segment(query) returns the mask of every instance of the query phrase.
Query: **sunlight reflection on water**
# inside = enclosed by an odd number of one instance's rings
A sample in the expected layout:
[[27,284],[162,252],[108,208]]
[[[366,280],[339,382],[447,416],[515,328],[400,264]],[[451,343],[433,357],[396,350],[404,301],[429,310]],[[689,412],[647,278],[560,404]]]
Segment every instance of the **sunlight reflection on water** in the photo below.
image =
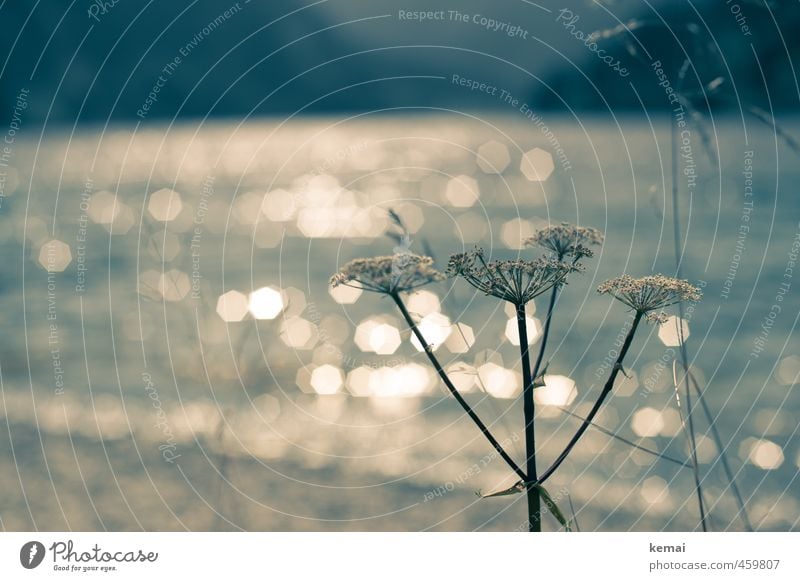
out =
[[[670,249],[657,247],[656,235],[664,226],[657,164],[644,164],[635,176],[619,167],[620,137],[602,124],[593,128],[605,143],[598,166],[583,135],[567,125],[562,131],[576,168],[569,176],[551,163],[535,136],[501,118],[494,129],[444,118],[409,121],[392,118],[334,126],[320,120],[283,126],[267,123],[174,128],[167,133],[148,129],[53,139],[40,151],[36,168],[16,168],[15,179],[33,184],[29,211],[21,187],[7,199],[2,232],[24,252],[34,400],[23,367],[4,365],[4,416],[16,425],[35,426],[47,435],[77,434],[88,449],[99,443],[140,441],[148,467],[158,473],[164,431],[154,428],[152,396],[141,388],[142,368],[157,378],[158,397],[173,439],[182,446],[199,485],[217,482],[204,454],[235,458],[242,472],[240,486],[271,477],[270,498],[287,513],[318,515],[332,498],[323,494],[307,506],[262,464],[306,482],[305,498],[320,486],[375,486],[374,492],[342,499],[342,515],[365,498],[392,497],[399,505],[419,503],[429,488],[453,480],[489,451],[459,412],[391,305],[361,290],[328,286],[328,276],[351,257],[390,253],[398,246],[433,252],[440,266],[451,253],[480,242],[495,256],[516,257],[524,238],[542,224],[571,220],[605,229],[609,241],[560,299],[550,368],[535,396],[542,414],[540,439],[544,455],[556,453],[576,424],[558,406],[585,413],[603,375],[598,373],[625,315],[593,296],[596,283],[622,269],[648,273],[653,263],[670,268]],[[729,398],[737,373],[722,361],[737,322],[729,313],[746,312],[746,294],[730,298],[718,320],[712,315],[721,304],[711,293],[682,335],[696,358],[693,368],[730,443],[733,461],[765,527],[787,528],[798,524],[767,510],[767,498],[791,508],[795,495],[783,495],[785,484],[800,464],[795,417],[800,401],[786,392],[799,382],[800,356],[772,343],[770,357],[756,363],[745,397]],[[407,296],[407,303],[457,386],[506,437],[521,429],[517,322],[495,302],[450,282]],[[552,482],[567,487],[580,507],[584,526],[656,528],[692,493],[688,475],[592,431]],[[681,420],[672,395],[672,370],[661,357],[680,342],[675,319],[657,330],[642,332],[640,348],[599,423],[672,456],[686,457]],[[374,528],[424,528],[472,503],[474,488],[495,489],[509,475],[494,459],[489,468],[441,503]],[[707,225],[716,219],[716,204],[697,199],[689,238],[694,248],[721,248],[712,273],[690,263],[691,276],[716,280],[724,270],[734,228],[722,229],[717,242]],[[86,354],[81,340],[60,341],[68,394],[54,401],[46,311],[47,271],[59,274],[58,337],[86,337]],[[709,434],[699,434],[698,458],[712,472],[709,491],[726,526],[738,526]],[[516,517],[487,501],[444,528],[469,528],[490,520],[490,528],[508,529]],[[657,159],[645,127],[634,126],[628,136],[644,159]],[[541,321],[533,303],[527,309],[530,343],[537,345]],[[85,265],[86,291],[73,300],[78,264]],[[12,290],[5,298],[9,312],[22,312],[21,297]],[[693,527],[692,511],[683,508],[676,527]],[[16,337],[4,350],[18,356],[27,347]],[[398,214],[408,234],[403,238],[388,209]],[[278,527],[311,527],[287,517]],[[164,516],[152,526],[175,526]],[[60,193],[55,224],[53,191]]]

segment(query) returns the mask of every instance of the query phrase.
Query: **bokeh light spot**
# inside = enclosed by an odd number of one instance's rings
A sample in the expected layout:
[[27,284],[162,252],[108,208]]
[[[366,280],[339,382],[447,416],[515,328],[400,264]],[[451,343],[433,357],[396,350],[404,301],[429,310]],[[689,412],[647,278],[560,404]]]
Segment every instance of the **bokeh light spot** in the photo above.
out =
[[523,155],[520,166],[520,170],[529,181],[539,182],[547,180],[554,170],[554,164],[552,156],[550,153],[540,148],[534,148]]
[[41,246],[38,259],[39,264],[48,272],[62,272],[68,267],[72,260],[72,253],[69,245],[59,240],[53,239]]
[[[417,326],[425,340],[435,352],[450,335],[452,330],[451,323],[448,317],[440,313],[432,313],[422,318]],[[416,336],[412,334],[411,339],[412,345],[419,351],[423,351],[422,346]]]
[[237,322],[243,320],[248,311],[248,301],[247,296],[240,292],[235,290],[231,290],[221,295],[217,300],[216,311],[222,320],[229,322]]
[[651,407],[645,407],[636,411],[633,415],[631,422],[632,431],[641,437],[653,437],[658,436],[664,427],[664,421],[660,411]]
[[284,302],[281,293],[273,288],[269,287],[262,287],[250,293],[248,304],[248,308],[252,315],[257,319],[274,319],[284,309]]
[[690,335],[690,331],[688,322],[675,315],[670,315],[666,321],[659,326],[658,337],[666,347],[679,347],[681,344],[681,336],[684,342]]
[[576,383],[569,377],[561,375],[544,375],[544,381],[545,385],[534,389],[534,398],[536,402],[543,405],[562,406],[566,406],[572,403],[577,395]]
[[330,364],[325,364],[314,369],[311,374],[310,382],[311,386],[317,394],[324,395],[332,395],[338,393],[344,383],[344,376],[342,370]]
[[[538,319],[526,316],[526,323],[528,344],[531,345],[537,342],[540,338],[542,334],[542,328],[541,323]],[[516,317],[509,319],[506,324],[504,332],[505,336],[512,345],[516,346],[520,346],[519,329]]]
[[478,201],[480,193],[479,187],[475,179],[466,175],[459,175],[449,180],[446,187],[445,196],[448,202],[455,207],[471,207]]
[[494,140],[485,143],[478,148],[477,155],[477,163],[481,170],[488,174],[497,174],[501,173],[506,169],[510,162],[510,157],[508,149],[504,144]]
[[180,194],[174,190],[166,189],[160,189],[150,195],[147,208],[151,216],[158,221],[168,222],[176,219],[182,210],[183,206],[182,200]]

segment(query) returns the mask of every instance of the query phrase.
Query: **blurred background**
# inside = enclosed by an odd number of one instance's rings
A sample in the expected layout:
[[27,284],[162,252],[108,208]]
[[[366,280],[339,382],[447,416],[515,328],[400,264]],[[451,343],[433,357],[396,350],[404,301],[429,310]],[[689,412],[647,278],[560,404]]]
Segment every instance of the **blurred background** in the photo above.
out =
[[[603,229],[607,241],[559,298],[550,345],[547,386],[539,388],[537,430],[544,465],[557,456],[598,394],[627,312],[596,292],[597,283],[619,274],[676,273],[676,252],[684,275],[704,287],[705,299],[668,324],[641,330],[613,396],[576,450],[549,482],[550,493],[582,530],[696,530],[699,522],[686,436],[672,378],[683,328],[688,358],[709,410],[693,408],[698,461],[712,530],[797,530],[798,510],[800,345],[797,340],[800,218],[793,188],[798,179],[800,89],[794,68],[800,8],[796,2],[480,1],[438,3],[335,0],[312,2],[56,2],[32,3],[0,3],[0,57],[0,301],[6,333],[0,347],[0,522],[3,530],[519,530],[526,517],[523,495],[484,499],[477,495],[512,485],[514,478],[441,385],[391,304],[377,295],[328,287],[329,276],[348,260],[406,249],[432,255],[443,269],[449,254],[479,244],[495,257],[536,256],[522,244],[537,228],[566,221]],[[458,386],[517,459],[523,458],[518,343],[509,310],[456,280],[409,295],[406,301]],[[535,350],[546,304],[537,300],[528,310]],[[746,509],[742,511],[729,481],[732,474]]]

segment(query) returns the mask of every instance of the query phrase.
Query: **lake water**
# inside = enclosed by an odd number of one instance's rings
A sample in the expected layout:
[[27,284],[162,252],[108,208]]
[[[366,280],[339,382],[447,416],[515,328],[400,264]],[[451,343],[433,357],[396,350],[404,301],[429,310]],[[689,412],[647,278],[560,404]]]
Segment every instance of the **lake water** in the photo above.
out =
[[[449,254],[479,244],[496,256],[535,255],[518,245],[538,225],[568,221],[603,229],[607,241],[565,289],[556,312],[550,351],[551,401],[585,414],[605,376],[604,362],[627,318],[624,308],[593,291],[601,281],[620,274],[675,273],[669,169],[669,134],[664,121],[547,119],[545,128],[519,118],[452,115],[295,120],[47,131],[14,144],[0,205],[2,311],[7,331],[1,347],[2,413],[9,429],[0,429],[0,522],[4,529],[145,530],[517,530],[526,518],[523,495],[480,500],[477,494],[513,484],[513,476],[435,379],[389,301],[375,295],[331,296],[326,281],[341,264],[354,257],[391,253],[398,246],[388,209],[400,214],[409,234],[400,246],[432,254],[442,268]],[[726,117],[709,129],[722,163],[713,165],[698,132],[692,131],[679,168],[684,276],[704,286],[705,299],[688,310],[687,350],[754,526],[760,530],[797,530],[798,508],[800,346],[796,334],[800,286],[796,266],[800,219],[794,186],[800,178],[796,156],[765,128]],[[699,525],[691,471],[591,429],[547,487],[583,530],[693,530]],[[504,306],[451,280],[414,299],[414,309],[447,341],[436,352],[446,366],[455,365],[468,398],[518,459],[522,456],[518,350],[508,339]],[[672,363],[676,353],[650,324],[640,331],[626,365],[628,374],[597,420],[603,427],[671,458],[687,459],[686,438],[674,396]],[[695,409],[699,464],[714,531],[744,528],[704,414]],[[537,431],[541,465],[555,458],[578,423],[557,406],[540,404]],[[248,315],[247,294],[262,287],[274,288],[252,299]]]

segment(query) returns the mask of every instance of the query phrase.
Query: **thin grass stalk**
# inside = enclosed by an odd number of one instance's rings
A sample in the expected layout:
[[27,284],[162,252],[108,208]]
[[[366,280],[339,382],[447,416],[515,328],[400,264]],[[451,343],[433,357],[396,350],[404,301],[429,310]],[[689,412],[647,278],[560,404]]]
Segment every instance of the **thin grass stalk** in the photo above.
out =
[[[672,199],[674,256],[676,264],[676,276],[680,278],[683,255],[681,248],[682,232],[679,213],[678,186],[678,156],[677,127],[670,110],[671,146],[671,195]],[[702,487],[696,455],[696,444],[694,426],[691,409],[687,409],[686,418],[686,424],[692,461],[693,472],[700,516],[701,525],[704,532],[708,532]],[[688,361],[684,344],[681,340],[680,359],[684,369],[685,377],[688,376]],[[683,320],[683,303],[679,301],[678,306],[680,319]],[[689,387],[687,382],[686,386],[687,400],[688,405]],[[676,382],[676,396],[679,400],[678,391],[679,387]]]
[[416,336],[428,358],[442,381],[448,390],[455,398],[470,418],[476,425],[495,450],[519,477],[524,481],[528,480],[527,475],[509,455],[474,411],[469,404],[457,390],[434,354],[432,349],[425,339],[408,311],[399,294],[393,292],[391,296],[412,332]]
[[[606,435],[639,450],[663,460],[676,464],[683,468],[689,468],[691,464],[687,461],[681,460],[641,445],[618,434],[601,425],[594,422],[589,422],[591,426]],[[586,421],[584,417],[560,406],[559,410],[579,420]]]
[[571,496],[568,492],[567,498],[571,513],[572,517],[572,523],[576,532],[581,532],[580,526],[578,521],[576,512],[574,508],[573,503],[571,499]]
[[[523,402],[525,426],[526,460],[526,469],[529,480],[537,480],[535,429],[535,419],[534,386],[533,377],[531,371],[525,308],[525,304],[517,304],[516,308],[523,386]],[[529,532],[541,532],[541,501],[538,487],[530,486],[525,490],[527,495]]]
[[540,484],[544,483],[557,469],[566,459],[594,419],[607,396],[612,391],[614,383],[619,372],[622,368],[623,361],[629,350],[634,336],[644,314],[644,313],[637,311],[618,356],[600,395],[594,404],[589,413],[582,423],[565,448],[552,465],[543,472],[536,482]]
[[709,426],[716,445],[719,451],[719,455],[724,471],[729,482],[730,487],[739,507],[739,514],[745,526],[746,531],[752,532],[754,529],[750,520],[743,497],[734,478],[733,472],[727,459],[719,432],[716,427],[715,421],[705,400],[695,377],[690,370],[689,379],[696,393]]
[[[705,506],[699,473],[699,463],[697,457],[696,447],[694,446],[695,438],[691,419],[690,401],[687,397],[686,406],[687,409],[685,413],[681,403],[680,384],[687,381],[685,375],[679,380],[677,376],[677,367],[676,362],[673,362],[673,379],[676,401],[681,418],[683,431],[686,433],[690,449],[690,453],[691,465],[695,482],[695,488],[698,498],[701,523],[704,532],[708,532],[705,510]],[[688,382],[686,388],[688,394]]]

